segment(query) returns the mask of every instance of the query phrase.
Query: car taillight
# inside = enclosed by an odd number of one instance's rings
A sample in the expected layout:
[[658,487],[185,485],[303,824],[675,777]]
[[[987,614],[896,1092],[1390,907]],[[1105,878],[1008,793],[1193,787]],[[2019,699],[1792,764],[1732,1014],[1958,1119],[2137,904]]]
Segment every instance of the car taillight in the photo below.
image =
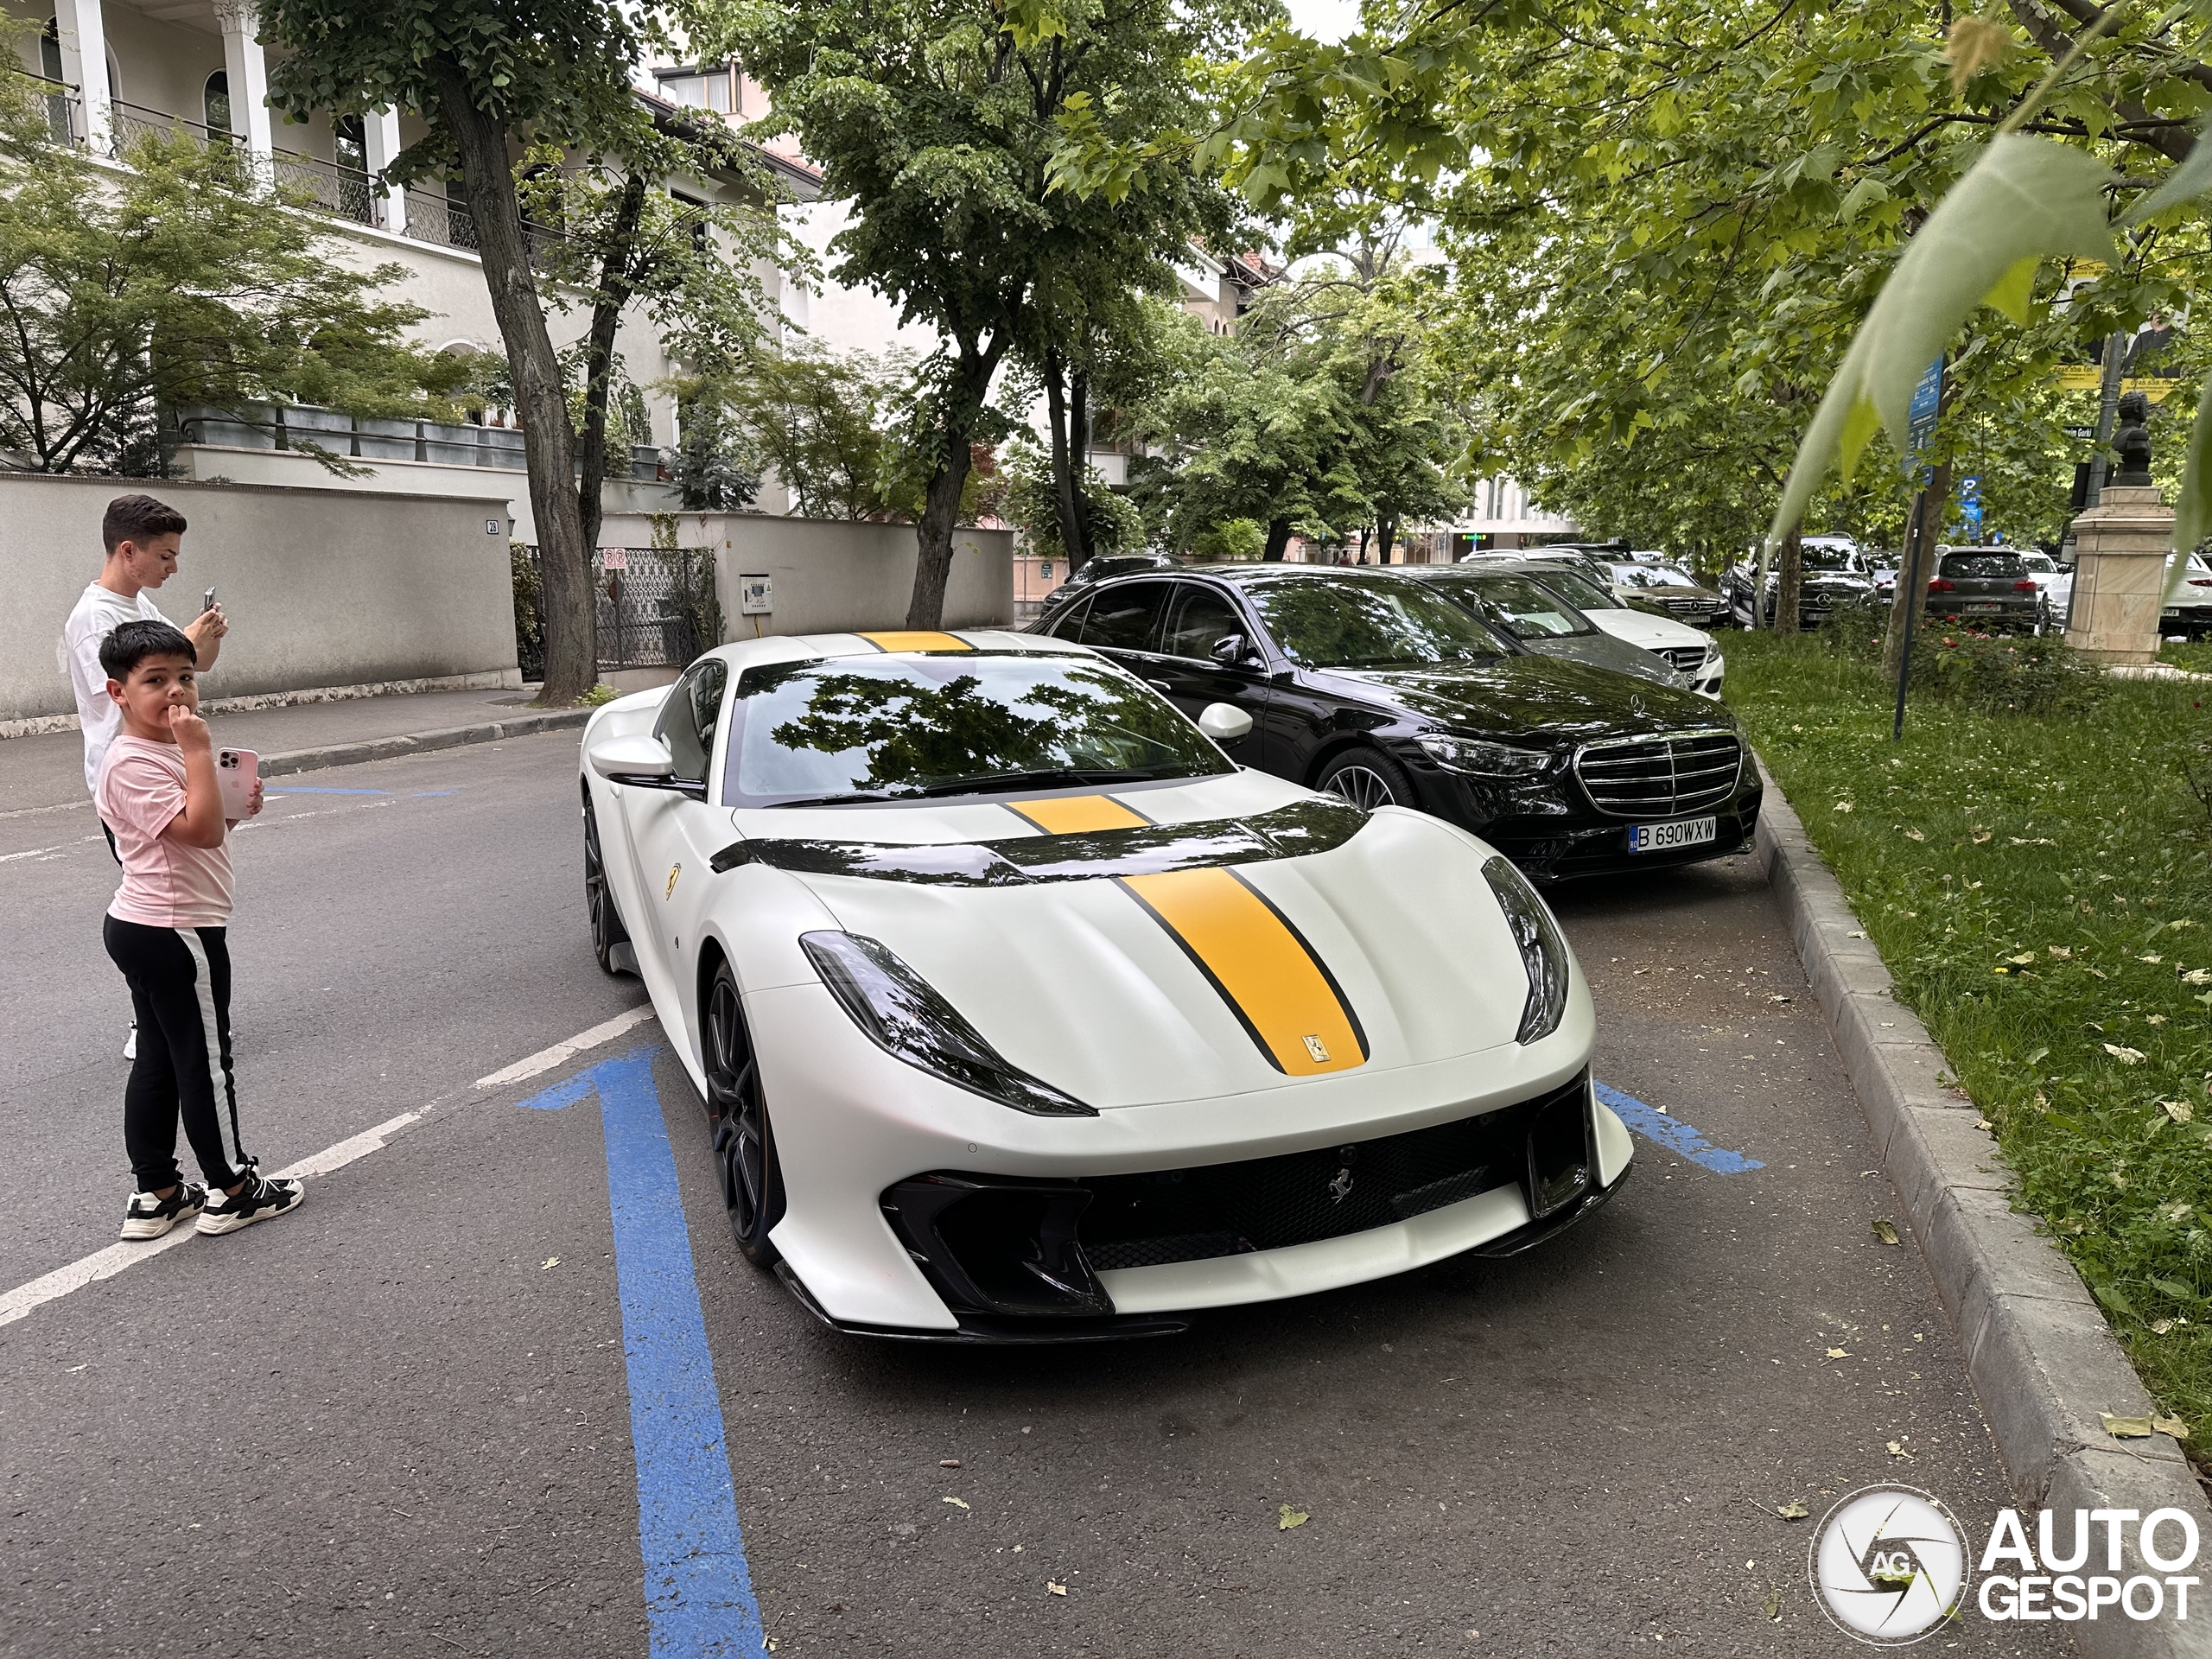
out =
[[1930,580],[1928,585],[1928,591],[1931,594],[1950,593],[1955,591],[1955,584],[1948,579],[1938,577]]
[[2013,590],[2017,593],[2032,593],[2036,591],[2036,585],[2031,579],[2022,579],[2013,583]]
[[2200,588],[2212,588],[2212,578],[2189,578],[2189,585]]

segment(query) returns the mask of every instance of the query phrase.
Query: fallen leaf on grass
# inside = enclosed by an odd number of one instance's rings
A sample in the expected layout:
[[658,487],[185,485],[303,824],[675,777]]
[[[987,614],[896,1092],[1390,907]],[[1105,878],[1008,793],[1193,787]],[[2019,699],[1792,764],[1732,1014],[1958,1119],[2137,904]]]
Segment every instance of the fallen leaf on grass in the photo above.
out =
[[2071,947],[2049,946],[2047,950],[2049,956],[2054,959],[2062,960],[2069,959],[2073,952]]
[[2100,969],[2093,966],[2085,965],[2086,971],[2101,981],[2108,979],[2108,976]]
[[953,1505],[966,1510],[970,1510],[971,1506],[965,1501],[957,1497],[948,1496],[944,1497],[942,1501],[945,1503]]
[[2011,957],[2005,959],[2015,965],[2028,965],[2036,962],[2037,958],[2034,951],[2029,950]]
[[1923,832],[1916,829],[1907,829],[1904,832],[1907,839],[1918,842],[1924,842],[1926,838]]
[[1839,813],[1848,813],[1854,810],[1854,803],[1847,801],[1837,801],[1833,807],[1833,810]]
[[2183,982],[2193,985],[2212,984],[2212,970],[2202,969],[2190,969],[2181,976]]
[[2101,1045],[2104,1051],[2124,1065],[2131,1066],[2140,1063],[2146,1058],[2144,1052],[2129,1046],[2116,1045],[2108,1042]]
[[2124,1416],[2105,1412],[2100,1414],[2101,1423],[2108,1435],[2116,1438],[2147,1438],[2154,1433],[2153,1421],[2150,1415]]
[[1280,1506],[1278,1530],[1292,1529],[1306,1522],[1310,1518],[1310,1513],[1296,1510],[1287,1503]]
[[2151,1322],[2148,1327],[2152,1333],[2162,1336],[2168,1333],[2175,1328],[2177,1321],[2170,1318],[2160,1318]]
[[2189,1429],[2185,1422],[2177,1418],[2154,1414],[2152,1421],[2154,1428],[2177,1440],[2185,1440],[2189,1438]]
[[2161,954],[2153,953],[2139,956],[2137,959],[2141,962],[2154,965],[2162,964],[2164,959]]
[[1985,1132],[1993,1130],[1994,1126],[1987,1118],[1977,1118],[1974,1127],[1978,1129]]
[[1066,1585],[1055,1581],[1047,1581],[1046,1588],[1050,1594],[1064,1597],[1067,1595]]
[[2192,1121],[2194,1114],[2192,1106],[2186,1102],[2168,1100],[2159,1103],[2169,1118],[2177,1123],[2186,1123]]
[[1883,1218],[1875,1218],[1870,1224],[1870,1230],[1876,1242],[1886,1245],[1895,1246],[1900,1243],[1900,1236],[1893,1223]]
[[1804,1518],[1810,1513],[1806,1504],[1801,1501],[1794,1500],[1777,1508],[1777,1512],[1783,1519],[1792,1521]]
[[1972,839],[1974,843],[1979,845],[1986,842],[1992,839],[1991,832],[1981,830],[1973,833]]

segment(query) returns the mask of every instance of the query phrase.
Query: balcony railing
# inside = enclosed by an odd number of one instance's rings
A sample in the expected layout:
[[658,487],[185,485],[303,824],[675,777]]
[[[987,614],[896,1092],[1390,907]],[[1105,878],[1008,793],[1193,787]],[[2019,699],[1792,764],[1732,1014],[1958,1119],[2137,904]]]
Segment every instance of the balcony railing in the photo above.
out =
[[445,196],[410,187],[405,193],[407,233],[420,240],[473,251],[479,247],[474,220],[468,211]]
[[122,99],[110,99],[111,148],[116,159],[123,159],[130,146],[147,137],[182,137],[200,144],[236,145],[241,142],[231,132],[165,112],[134,105]]
[[80,103],[75,86],[23,71],[24,78],[34,84],[35,93],[44,101],[51,143],[64,145],[74,145],[79,133],[78,111]]
[[364,225],[375,225],[377,194],[372,176],[364,170],[278,149],[273,152],[271,168],[275,187],[295,205],[315,209]]

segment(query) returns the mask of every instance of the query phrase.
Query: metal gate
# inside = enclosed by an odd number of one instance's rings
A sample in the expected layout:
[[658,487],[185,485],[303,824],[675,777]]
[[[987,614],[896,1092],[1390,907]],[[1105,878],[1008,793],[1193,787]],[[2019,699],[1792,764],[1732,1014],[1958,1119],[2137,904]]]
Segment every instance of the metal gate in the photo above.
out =
[[698,549],[602,548],[594,559],[599,666],[602,671],[648,667],[682,668],[721,639],[720,613],[713,594],[713,559],[710,552]]

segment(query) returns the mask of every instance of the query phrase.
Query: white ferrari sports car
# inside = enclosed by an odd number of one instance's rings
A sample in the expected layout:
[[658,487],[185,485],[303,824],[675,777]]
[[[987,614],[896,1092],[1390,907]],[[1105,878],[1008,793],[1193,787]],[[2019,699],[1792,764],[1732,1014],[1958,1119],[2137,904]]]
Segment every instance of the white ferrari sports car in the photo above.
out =
[[837,1328],[881,1336],[1007,1342],[1135,1336],[1181,1329],[1193,1311],[1353,1285],[1468,1251],[1510,1255],[1560,1230],[1618,1191],[1631,1162],[1628,1132],[1592,1092],[1590,994],[1548,908],[1514,867],[1472,835],[1402,807],[1368,810],[1230,762],[1217,746],[1250,732],[1250,715],[1216,703],[1192,719],[1141,681],[1084,647],[1029,634],[976,631],[766,637],[716,648],[672,686],[610,702],[585,728],[581,763],[587,894],[601,966],[637,972],[713,1121],[729,1219],[741,1248]]

